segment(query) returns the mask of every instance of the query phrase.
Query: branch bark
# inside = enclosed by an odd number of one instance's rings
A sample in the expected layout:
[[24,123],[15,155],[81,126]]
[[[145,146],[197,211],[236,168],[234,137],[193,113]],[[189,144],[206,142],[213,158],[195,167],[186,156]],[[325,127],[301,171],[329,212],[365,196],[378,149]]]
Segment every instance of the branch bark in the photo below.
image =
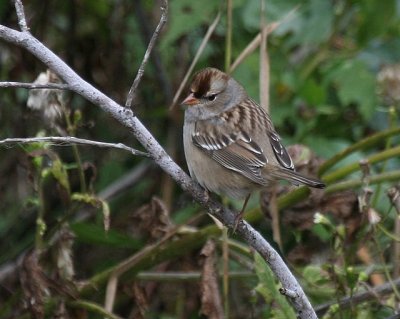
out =
[[[213,215],[231,229],[235,223],[235,214],[230,210],[224,207],[218,202],[205,195],[204,190],[187,175],[169,156],[157,141],[131,110],[120,105],[85,81],[55,54],[42,43],[29,33],[27,28],[22,28],[22,32],[0,25],[0,38],[10,43],[20,47],[30,52],[58,75],[70,88],[74,92],[80,95],[109,114],[123,125],[128,128],[149,153],[150,157],[186,191]],[[265,259],[285,289],[292,292],[295,297],[290,299],[300,318],[317,318],[312,306],[295,278],[279,255],[265,239],[253,228],[247,222],[241,221],[235,231]]]

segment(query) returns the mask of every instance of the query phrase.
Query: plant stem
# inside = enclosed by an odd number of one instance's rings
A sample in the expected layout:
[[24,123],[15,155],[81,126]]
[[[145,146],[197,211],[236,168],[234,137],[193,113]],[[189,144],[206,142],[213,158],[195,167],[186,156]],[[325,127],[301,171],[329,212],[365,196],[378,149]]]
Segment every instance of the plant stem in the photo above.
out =
[[[392,105],[389,110],[389,128],[392,129],[396,128],[396,118],[397,120],[396,109]],[[382,185],[383,184],[379,183],[375,192],[372,202],[372,206],[375,207],[379,198],[381,193]],[[392,142],[392,137],[388,137],[386,141],[385,150],[386,150],[390,149]],[[382,167],[381,172],[384,172],[386,170],[388,161],[387,160],[383,163]]]
[[227,6],[227,17],[226,32],[225,53],[225,70],[228,74],[229,73],[231,61],[231,56],[232,36],[232,0],[226,0]]
[[[324,176],[323,180],[327,183],[331,183],[340,179],[358,170],[360,166],[358,161],[338,169],[331,173]],[[398,146],[393,148],[377,153],[366,158],[369,164],[372,164],[384,161],[391,158],[400,156],[400,146]]]
[[122,319],[121,317],[114,314],[108,311],[98,304],[84,300],[78,300],[70,302],[69,301],[68,305],[75,308],[80,308],[85,309],[91,312],[99,314],[105,318],[114,319]]
[[43,237],[44,232],[46,228],[46,225],[44,221],[45,207],[45,202],[43,190],[44,184],[44,178],[42,175],[42,170],[41,168],[39,172],[38,191],[38,197],[39,201],[38,214],[36,221],[35,243],[35,249],[39,251],[40,251],[44,248]]
[[389,137],[400,134],[400,127],[395,128],[391,129],[381,132],[380,132],[363,139],[340,152],[326,161],[319,169],[319,176],[323,175],[325,172],[339,162],[339,161],[358,150],[365,149],[382,141]]
[[[86,193],[87,191],[86,183],[84,173],[83,167],[80,154],[77,145],[72,145],[72,149],[75,160],[77,165],[81,191],[82,193]],[[64,117],[67,125],[67,130],[69,135],[74,136],[75,136],[76,131],[75,122],[73,126],[70,119],[70,112],[65,109],[67,108],[63,106]]]

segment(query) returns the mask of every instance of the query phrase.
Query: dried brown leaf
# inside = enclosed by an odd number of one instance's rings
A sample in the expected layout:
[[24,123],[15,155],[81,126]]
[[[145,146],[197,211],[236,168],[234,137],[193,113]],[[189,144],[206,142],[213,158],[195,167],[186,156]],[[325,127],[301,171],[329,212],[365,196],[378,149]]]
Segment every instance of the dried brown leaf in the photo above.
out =
[[208,240],[201,252],[202,262],[203,266],[201,280],[201,299],[202,303],[201,308],[201,313],[211,319],[220,319],[224,318],[223,308],[219,290],[218,281],[218,277],[215,265],[216,263],[216,257],[215,252],[216,246],[214,240]]
[[162,200],[155,196],[154,196],[149,203],[144,205],[134,212],[133,217],[135,223],[135,227],[141,232],[148,235],[155,240],[161,238],[173,228],[172,222],[170,219],[169,212],[165,206]]
[[59,236],[56,247],[56,260],[58,273],[58,277],[65,281],[70,281],[74,278],[75,272],[73,262],[73,254],[72,247],[74,242],[75,236],[72,232],[67,224],[64,224],[60,231]]

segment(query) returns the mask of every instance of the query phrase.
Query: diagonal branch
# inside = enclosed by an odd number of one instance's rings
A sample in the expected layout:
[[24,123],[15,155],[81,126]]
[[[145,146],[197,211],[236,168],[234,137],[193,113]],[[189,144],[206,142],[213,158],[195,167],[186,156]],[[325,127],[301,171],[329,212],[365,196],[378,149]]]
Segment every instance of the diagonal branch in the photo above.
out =
[[159,22],[151,38],[148,46],[146,50],[145,54],[134,81],[129,91],[126,103],[125,102],[125,107],[130,108],[135,97],[137,88],[139,84],[144,73],[144,70],[149,58],[151,52],[160,33],[160,32],[167,21],[168,7],[168,0],[162,0],[161,11],[161,17]]

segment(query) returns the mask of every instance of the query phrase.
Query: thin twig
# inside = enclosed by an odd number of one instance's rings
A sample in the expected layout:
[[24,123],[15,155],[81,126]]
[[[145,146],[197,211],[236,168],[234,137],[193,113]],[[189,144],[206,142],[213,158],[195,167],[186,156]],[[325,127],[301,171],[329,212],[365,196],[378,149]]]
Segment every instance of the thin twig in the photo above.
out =
[[13,82],[3,81],[5,82],[0,82],[0,88],[14,88],[35,89],[53,89],[66,90],[70,90],[70,89],[69,85],[65,84],[50,83],[46,84],[38,84],[22,82]]
[[144,73],[144,70],[149,58],[151,52],[160,33],[163,27],[167,21],[168,13],[168,0],[162,0],[161,8],[161,17],[156,29],[153,34],[151,38],[138,71],[134,81],[129,91],[126,103],[124,107],[131,108],[133,100],[135,99],[136,91],[139,84]]
[[216,17],[212,23],[209,27],[199,47],[193,60],[182,81],[177,91],[174,96],[172,103],[169,109],[172,110],[177,104],[178,99],[180,96],[187,83],[190,76],[197,62],[205,48],[218,23],[220,19],[221,14],[219,12]]
[[3,140],[0,140],[0,145],[26,144],[42,142],[48,142],[54,145],[59,146],[67,146],[79,144],[82,145],[90,145],[105,148],[114,148],[124,150],[129,152],[134,155],[149,157],[149,153],[142,152],[132,148],[122,143],[111,143],[101,142],[90,140],[78,138],[70,136],[64,137],[41,137],[19,138],[7,138]]
[[[373,288],[366,291],[355,294],[350,297],[345,297],[337,302],[328,303],[317,306],[315,309],[318,315],[322,317],[324,313],[328,310],[330,306],[337,304],[339,305],[341,309],[349,308],[362,303],[385,295],[393,292],[393,288],[392,283],[388,282],[384,284]],[[394,280],[393,283],[395,287],[400,288],[400,278]]]
[[15,0],[15,7],[18,20],[18,23],[22,32],[29,32],[29,29],[27,25],[24,10],[24,8],[21,0]]
[[[172,91],[171,82],[164,65],[163,60],[156,45],[152,51],[150,58],[154,66],[154,72],[157,74],[156,79],[162,89],[165,101],[169,103],[171,102],[173,93]],[[138,0],[133,1],[133,7],[138,23],[140,30],[140,34],[145,44],[151,40],[152,34],[152,30],[151,21],[146,15],[145,11],[143,7],[145,5],[144,1]]]

